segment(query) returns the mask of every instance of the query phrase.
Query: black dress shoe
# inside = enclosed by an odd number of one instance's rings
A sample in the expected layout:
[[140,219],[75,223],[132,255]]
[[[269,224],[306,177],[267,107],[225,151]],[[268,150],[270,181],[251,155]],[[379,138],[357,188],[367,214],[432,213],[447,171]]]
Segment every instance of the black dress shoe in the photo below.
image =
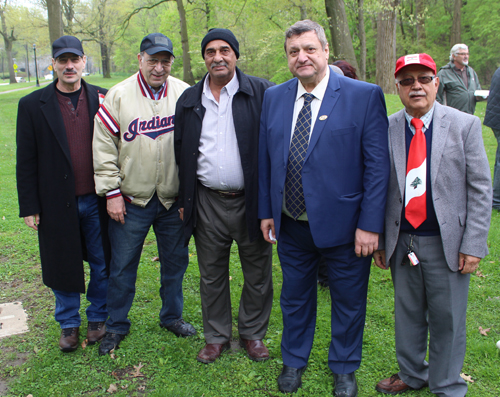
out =
[[304,367],[299,369],[283,365],[282,371],[278,378],[278,386],[280,391],[284,393],[294,393],[300,388],[302,384],[301,377],[307,367]]
[[179,337],[180,336],[185,337],[192,336],[196,334],[196,331],[194,327],[190,324],[186,322],[182,318],[171,324],[167,326],[161,323],[160,322],[160,327],[165,328]]
[[358,397],[358,389],[355,374],[354,372],[349,374],[334,374],[334,380],[335,382],[333,395],[336,397]]
[[108,354],[113,350],[117,349],[119,346],[120,342],[124,339],[126,335],[113,333],[111,332],[106,332],[106,333],[100,344],[99,349],[99,355],[104,355]]

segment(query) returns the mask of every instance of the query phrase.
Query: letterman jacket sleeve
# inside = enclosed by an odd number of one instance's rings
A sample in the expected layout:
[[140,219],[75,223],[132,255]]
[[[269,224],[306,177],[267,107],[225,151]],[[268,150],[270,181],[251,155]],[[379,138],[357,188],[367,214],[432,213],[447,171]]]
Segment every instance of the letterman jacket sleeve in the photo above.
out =
[[118,117],[119,111],[119,100],[117,90],[111,90],[106,96],[95,117],[94,122],[93,153],[94,176],[96,189],[96,193],[101,196],[106,195],[107,198],[113,198],[121,195],[120,188],[121,182],[119,160],[119,145],[121,133]]

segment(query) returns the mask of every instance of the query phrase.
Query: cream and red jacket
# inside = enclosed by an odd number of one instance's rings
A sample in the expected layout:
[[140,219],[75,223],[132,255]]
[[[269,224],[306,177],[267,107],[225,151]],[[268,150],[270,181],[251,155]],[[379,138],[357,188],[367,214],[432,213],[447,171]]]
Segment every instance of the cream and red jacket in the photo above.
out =
[[93,157],[96,190],[97,194],[111,198],[123,195],[124,199],[138,206],[145,207],[156,191],[160,201],[168,210],[177,198],[179,185],[178,172],[174,152],[174,118],[177,99],[189,85],[176,78],[169,76],[159,96],[159,100],[155,100],[153,94],[141,73],[139,72],[109,90],[94,120]]

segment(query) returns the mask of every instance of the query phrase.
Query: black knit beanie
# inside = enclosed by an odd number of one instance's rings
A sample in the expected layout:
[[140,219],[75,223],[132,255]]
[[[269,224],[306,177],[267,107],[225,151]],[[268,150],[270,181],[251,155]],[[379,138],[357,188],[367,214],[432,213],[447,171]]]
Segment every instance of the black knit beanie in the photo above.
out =
[[231,31],[227,29],[218,28],[210,29],[203,39],[201,45],[201,53],[204,60],[204,52],[206,47],[208,43],[214,40],[222,40],[228,43],[231,47],[235,53],[238,60],[239,56],[239,42]]

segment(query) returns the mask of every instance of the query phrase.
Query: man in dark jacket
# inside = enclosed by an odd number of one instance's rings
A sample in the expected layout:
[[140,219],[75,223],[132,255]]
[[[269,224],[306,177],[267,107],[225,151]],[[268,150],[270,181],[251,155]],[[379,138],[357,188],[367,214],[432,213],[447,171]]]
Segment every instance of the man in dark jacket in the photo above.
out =
[[81,78],[86,61],[81,42],[74,36],[64,36],[54,41],[52,65],[58,79],[45,88],[36,91],[21,99],[19,103],[17,123],[17,184],[20,212],[26,224],[38,232],[43,282],[53,290],[56,300],[55,317],[62,329],[59,345],[63,352],[75,351],[79,345],[80,307],[80,293],[85,293],[83,259],[87,257],[90,267],[90,280],[87,291],[87,298],[90,304],[86,311],[88,321],[87,334],[88,343],[92,344],[103,338],[105,331],[104,323],[107,318],[106,301],[108,280],[107,267],[109,263],[109,244],[107,240],[107,218],[105,202],[100,203],[95,191],[93,175],[92,152],[93,119],[99,107],[100,98],[104,98],[106,90],[86,83]]
[[466,44],[455,44],[450,51],[450,61],[447,65],[442,66],[437,74],[440,82],[436,100],[440,103],[470,114],[474,114],[476,105],[476,98],[474,94],[476,90],[482,90],[476,73],[469,65],[469,50]]
[[201,277],[200,288],[203,314],[204,334],[207,344],[198,354],[197,360],[204,363],[212,363],[230,346],[232,323],[229,283],[229,263],[230,251],[233,240],[237,242],[242,269],[245,280],[240,303],[238,323],[240,343],[247,351],[250,358],[256,361],[262,361],[269,358],[268,350],[262,342],[267,329],[273,296],[271,267],[272,263],[272,251],[261,235],[257,216],[258,152],[259,121],[264,91],[272,84],[266,80],[244,74],[235,66],[239,53],[239,44],[232,32],[226,29],[211,29],[202,41],[202,53],[208,73],[198,84],[186,90],[177,102],[175,121],[175,152],[180,174],[179,209],[185,232],[185,245],[189,243],[190,237],[194,234]]
[[500,68],[498,68],[494,74],[491,83],[486,112],[483,124],[491,128],[497,140],[497,149],[494,169],[493,192],[493,200],[492,207],[497,210],[500,210]]

